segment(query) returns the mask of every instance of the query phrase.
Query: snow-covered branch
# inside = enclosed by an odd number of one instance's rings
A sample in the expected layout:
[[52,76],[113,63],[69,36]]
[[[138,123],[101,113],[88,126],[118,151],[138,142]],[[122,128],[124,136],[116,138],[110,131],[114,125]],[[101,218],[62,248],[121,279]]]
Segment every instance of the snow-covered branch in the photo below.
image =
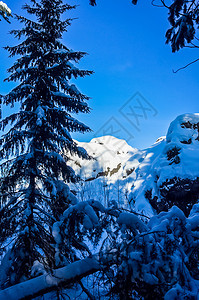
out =
[[19,284],[15,285],[4,290],[0,291],[0,299],[3,300],[8,300],[6,299],[12,300],[31,299],[35,297],[57,289],[60,286],[65,286],[70,283],[73,283],[88,275],[98,271],[101,269],[97,256],[91,258],[87,258],[73,263],[65,267],[55,270],[52,275],[48,274],[42,275],[35,278]]

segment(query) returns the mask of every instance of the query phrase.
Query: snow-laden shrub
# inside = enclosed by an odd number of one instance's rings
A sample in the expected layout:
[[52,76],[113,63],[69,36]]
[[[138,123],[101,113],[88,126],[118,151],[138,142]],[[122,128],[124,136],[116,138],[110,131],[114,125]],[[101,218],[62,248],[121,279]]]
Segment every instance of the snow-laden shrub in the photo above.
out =
[[113,291],[121,295],[130,294],[135,290],[145,299],[152,299],[149,297],[154,297],[154,299],[165,297],[165,299],[192,299],[196,299],[199,287],[197,281],[199,274],[198,258],[199,250],[199,205],[195,205],[192,210],[190,215],[187,219],[184,214],[178,207],[174,206],[167,212],[163,212],[158,215],[153,217],[145,227],[140,226],[140,220],[137,224],[137,233],[135,230],[135,222],[130,223],[127,216],[121,220],[121,215],[119,216],[118,221],[121,227],[121,235],[122,241],[117,248],[119,260],[114,279],[114,286]]
[[55,230],[54,235],[57,242],[57,253],[61,254],[60,242],[63,238],[67,239],[68,247],[73,247],[75,253],[75,248],[91,255],[92,249],[91,244],[100,244],[99,258],[101,262],[102,268],[101,276],[98,277],[99,283],[110,290],[108,296],[113,294],[123,299],[144,297],[144,299],[163,299],[197,299],[199,272],[198,260],[199,252],[199,204],[194,205],[188,218],[184,214],[178,207],[174,206],[167,212],[163,212],[153,217],[146,223],[142,220],[134,212],[124,212],[116,207],[112,207],[105,209],[98,201],[85,201],[71,207],[65,211],[63,219],[54,225]]
[[55,240],[56,258],[56,262],[57,266],[74,261],[81,258],[92,254],[93,247],[97,247],[102,239],[103,232],[109,232],[110,230],[109,226],[110,226],[116,222],[111,215],[106,213],[108,211],[101,203],[97,201],[92,200],[90,201],[86,201],[80,202],[75,205],[71,205],[63,214],[63,216],[60,221],[55,223],[53,227],[53,236]]

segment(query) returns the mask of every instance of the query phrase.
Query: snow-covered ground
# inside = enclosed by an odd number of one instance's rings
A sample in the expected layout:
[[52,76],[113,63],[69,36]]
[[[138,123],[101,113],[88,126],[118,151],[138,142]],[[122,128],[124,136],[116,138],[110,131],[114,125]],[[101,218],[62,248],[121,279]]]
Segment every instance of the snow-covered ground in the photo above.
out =
[[103,204],[108,205],[109,201],[113,200],[117,201],[119,205],[127,208],[132,207],[137,211],[150,216],[155,214],[146,196],[147,191],[151,191],[151,197],[157,196],[160,202],[162,197],[160,190],[165,185],[166,191],[176,184],[172,179],[188,179],[194,181],[199,177],[199,114],[184,114],[176,118],[170,125],[166,136],[160,138],[149,148],[142,150],[133,148],[124,141],[111,136],[106,136],[92,139],[89,143],[83,143],[77,142],[79,146],[85,148],[89,155],[93,157],[89,162],[76,157],[71,158],[71,165],[83,180],[76,186],[71,187],[77,194],[78,198],[81,200],[93,199],[100,200]]

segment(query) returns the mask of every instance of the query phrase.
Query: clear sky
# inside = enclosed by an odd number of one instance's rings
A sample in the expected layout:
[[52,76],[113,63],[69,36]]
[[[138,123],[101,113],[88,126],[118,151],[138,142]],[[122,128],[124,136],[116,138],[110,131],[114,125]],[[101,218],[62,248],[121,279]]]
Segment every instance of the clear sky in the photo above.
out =
[[[159,137],[166,134],[170,122],[180,114],[188,112],[193,113],[198,111],[199,81],[198,72],[199,62],[186,69],[175,74],[171,72],[197,58],[199,54],[197,49],[183,49],[178,53],[172,54],[170,46],[165,45],[165,33],[169,25],[167,19],[167,11],[162,8],[153,7],[150,0],[140,0],[137,6],[132,5],[130,0],[98,0],[97,7],[92,7],[88,4],[89,0],[69,0],[68,4],[79,4],[77,9],[69,13],[69,17],[78,17],[64,36],[63,42],[70,48],[87,52],[89,54],[80,62],[80,67],[89,69],[95,72],[91,77],[77,80],[77,84],[81,91],[91,97],[90,104],[92,109],[89,115],[78,115],[79,119],[91,127],[93,133],[72,136],[80,141],[88,141],[93,137],[105,134],[112,134],[118,137],[126,139],[132,147],[143,148],[148,147]],[[1,94],[6,93],[13,87],[12,83],[2,82],[6,75],[6,70],[12,63],[14,59],[8,59],[8,53],[2,48],[0,49],[1,65],[0,79],[1,83]],[[0,22],[1,29],[0,42],[1,46],[17,44],[17,40],[8,34],[8,31],[14,28],[19,28],[20,24],[13,20],[9,26],[4,20]],[[9,0],[5,1],[15,14],[25,14],[21,9],[24,0],[16,1]]]

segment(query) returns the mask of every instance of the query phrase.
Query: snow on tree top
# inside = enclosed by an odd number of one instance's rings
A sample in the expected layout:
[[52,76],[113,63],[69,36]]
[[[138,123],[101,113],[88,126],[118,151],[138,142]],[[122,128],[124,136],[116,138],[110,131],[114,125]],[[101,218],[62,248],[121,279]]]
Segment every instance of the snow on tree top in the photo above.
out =
[[5,13],[9,16],[11,15],[11,10],[4,2],[0,1],[0,11],[4,12]]

